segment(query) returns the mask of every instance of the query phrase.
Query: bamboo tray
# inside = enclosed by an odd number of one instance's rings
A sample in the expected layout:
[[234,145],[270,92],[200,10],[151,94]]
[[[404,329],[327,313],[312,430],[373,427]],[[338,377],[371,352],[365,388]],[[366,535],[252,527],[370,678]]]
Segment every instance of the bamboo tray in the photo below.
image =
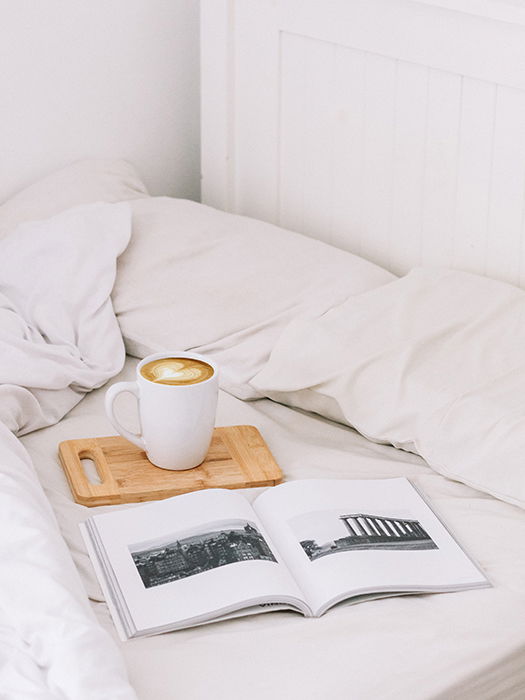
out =
[[[76,502],[88,506],[108,505],[157,500],[204,488],[241,488],[274,485],[282,481],[282,473],[260,433],[254,426],[243,425],[215,428],[209,452],[204,462],[196,468],[182,471],[172,471],[155,467],[147,458],[145,452],[120,436],[100,437],[63,441],[59,445],[59,456],[73,495]],[[92,483],[87,477],[81,459],[91,459],[95,464],[101,483]]]

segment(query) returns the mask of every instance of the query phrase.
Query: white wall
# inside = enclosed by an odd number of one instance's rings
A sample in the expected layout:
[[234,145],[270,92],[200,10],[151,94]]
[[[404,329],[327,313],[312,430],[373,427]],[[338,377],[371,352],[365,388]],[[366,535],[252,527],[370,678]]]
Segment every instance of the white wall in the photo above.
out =
[[135,165],[153,194],[168,194],[196,199],[200,196],[199,167],[199,0],[0,0],[0,201],[16,190],[55,168],[84,157],[124,157]]

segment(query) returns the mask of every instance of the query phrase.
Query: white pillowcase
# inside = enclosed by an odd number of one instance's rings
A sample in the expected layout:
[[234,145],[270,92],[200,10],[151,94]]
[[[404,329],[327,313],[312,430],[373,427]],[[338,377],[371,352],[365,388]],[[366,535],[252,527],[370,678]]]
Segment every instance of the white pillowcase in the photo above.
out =
[[295,321],[283,332],[266,366],[251,381],[256,390],[274,400],[315,412],[350,425],[371,439],[418,453],[438,472],[525,508],[525,292],[509,285],[463,272],[418,268],[404,278],[344,302],[317,319]]
[[222,387],[243,398],[253,398],[258,395],[248,385],[248,381],[266,361],[279,334],[292,319],[321,313],[350,295],[362,292],[395,279],[390,273],[369,262],[326,244],[263,222],[227,213],[187,200],[158,197],[132,202],[133,230],[130,245],[119,259],[117,279],[113,294],[113,301],[128,352],[139,357],[154,351],[196,349],[215,358],[221,366]]
[[0,237],[23,222],[50,218],[66,209],[99,201],[109,203],[129,200],[149,196],[146,188],[131,164],[123,160],[105,159],[95,159],[75,162],[39,180],[16,194],[0,205]]

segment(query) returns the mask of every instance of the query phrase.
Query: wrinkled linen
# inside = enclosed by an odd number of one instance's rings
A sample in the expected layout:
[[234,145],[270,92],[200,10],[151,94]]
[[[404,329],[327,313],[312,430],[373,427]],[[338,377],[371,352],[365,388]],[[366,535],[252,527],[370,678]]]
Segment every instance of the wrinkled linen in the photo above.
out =
[[250,382],[262,394],[280,402],[314,412],[352,426],[368,438],[420,454],[434,470],[525,509],[525,474],[523,466],[525,447],[525,292],[517,287],[469,273],[447,269],[415,268],[405,277],[344,301],[317,318],[293,320],[276,342],[269,361]]
[[[382,478],[408,475],[429,496],[434,507],[491,580],[493,588],[449,594],[390,598],[332,610],[315,621],[287,611],[255,616],[124,643],[119,643],[78,529],[79,522],[108,508],[88,509],[73,502],[65,476],[57,460],[56,447],[61,440],[113,433],[103,409],[104,388],[92,392],[75,405],[89,386],[100,386],[122,361],[122,346],[115,340],[113,363],[101,367],[116,330],[101,292],[89,315],[100,348],[92,348],[92,336],[79,333],[82,321],[66,309],[55,327],[59,346],[64,339],[70,353],[50,362],[56,387],[23,385],[19,392],[5,391],[15,411],[4,413],[31,456],[64,538],[81,575],[82,588],[26,456],[13,434],[0,426],[0,445],[6,449],[6,467],[0,449],[0,526],[15,539],[1,544],[2,561],[13,561],[12,571],[0,570],[0,687],[11,698],[124,699],[134,697],[126,681],[122,663],[109,641],[111,634],[122,651],[133,687],[141,700],[159,700],[217,698],[263,700],[271,696],[304,699],[468,700],[519,699],[525,686],[525,564],[523,553],[525,530],[524,511],[434,473],[415,455],[369,442],[347,427],[264,400],[247,403],[220,392],[217,425],[251,423],[260,429],[287,478]],[[67,278],[68,292],[77,284],[94,292],[109,285],[110,267],[92,267],[90,247],[85,245],[77,261],[91,264],[91,288],[82,274]],[[33,332],[39,321],[33,316],[28,328],[12,323],[13,337],[20,341],[20,329],[38,344],[45,345]],[[95,265],[103,263],[106,238],[83,236],[93,247],[100,245]],[[84,606],[84,587],[92,600],[92,609],[108,636],[94,625]],[[121,408],[123,421],[129,426],[136,409],[132,401]],[[136,362],[131,360],[117,379],[132,379]],[[107,318],[106,334],[96,335],[97,319]],[[42,430],[31,429],[57,419],[74,406],[62,420]],[[151,347],[147,333],[136,338],[143,347]],[[22,571],[30,578],[25,591],[21,585]],[[88,350],[100,353],[92,364]],[[245,491],[251,500],[260,490]],[[28,362],[36,362],[36,356],[24,355]],[[72,291],[73,306],[81,302]],[[10,610],[1,607],[10,598]],[[22,365],[12,367],[23,375]],[[54,319],[46,312],[41,319]]]
[[74,207],[84,206],[97,202],[115,203],[148,197],[148,190],[131,163],[121,159],[104,159],[96,158],[76,161],[48,174],[19,191],[0,204],[0,238],[25,222],[38,221],[49,218]]
[[[58,424],[23,437],[23,443],[33,458],[98,619],[115,638],[124,656],[132,684],[141,700],[204,700],[266,700],[270,698],[306,700],[522,700],[525,686],[525,519],[523,510],[436,474],[415,454],[370,442],[348,427],[266,400],[244,402],[220,391],[217,425],[251,424],[258,427],[284,473],[285,480],[310,478],[347,479],[409,477],[420,488],[468,553],[476,560],[492,583],[492,588],[437,595],[401,596],[332,609],[319,619],[307,619],[295,613],[284,611],[227,621],[123,643],[119,641],[80,534],[78,524],[94,514],[142,506],[138,504],[87,508],[74,502],[56,455],[56,443],[84,435],[110,435],[113,431],[104,411],[105,388],[90,393]],[[136,406],[132,396],[124,396],[118,410],[124,424],[134,429]],[[129,359],[123,372],[111,382],[133,380],[137,360]],[[251,501],[262,489],[245,489],[243,494]]]
[[384,269],[360,257],[319,241],[265,222],[221,211],[196,202],[166,197],[152,197],[132,201],[133,233],[129,246],[118,262],[118,273],[112,298],[128,354],[138,357],[165,350],[192,350],[212,357],[221,365],[220,381],[223,389],[243,399],[261,398],[248,382],[267,361],[274,344],[288,323],[297,318],[316,317],[348,298],[392,281],[396,277]]
[[123,344],[110,300],[118,256],[127,245],[131,229],[129,207],[124,204],[96,204],[67,211],[49,220],[22,225],[0,241],[0,532],[0,697],[15,700],[27,697],[91,700],[113,699],[127,700],[135,697],[126,679],[126,671],[112,641],[92,616],[78,575],[26,451],[15,437],[57,422],[90,390],[100,386],[121,369],[124,359]]

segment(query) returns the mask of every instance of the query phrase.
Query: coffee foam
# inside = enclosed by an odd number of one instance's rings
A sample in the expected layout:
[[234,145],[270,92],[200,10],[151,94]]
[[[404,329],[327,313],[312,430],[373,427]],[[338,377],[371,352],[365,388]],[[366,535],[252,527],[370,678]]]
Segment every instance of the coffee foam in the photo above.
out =
[[140,372],[144,378],[154,383],[178,386],[196,384],[205,381],[214,375],[214,369],[208,364],[202,361],[191,358],[181,358],[173,357],[171,358],[160,358],[149,362],[140,368]]

